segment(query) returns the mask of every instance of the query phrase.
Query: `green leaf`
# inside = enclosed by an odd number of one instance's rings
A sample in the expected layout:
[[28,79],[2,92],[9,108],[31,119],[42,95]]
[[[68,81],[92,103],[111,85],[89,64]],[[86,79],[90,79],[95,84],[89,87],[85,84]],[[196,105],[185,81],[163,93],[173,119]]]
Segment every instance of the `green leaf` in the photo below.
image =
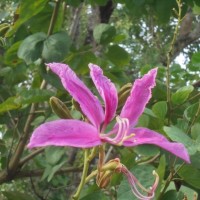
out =
[[184,194],[181,192],[180,191],[178,192],[175,190],[170,190],[166,192],[163,197],[162,200],[183,200],[184,198]]
[[200,151],[197,151],[195,154],[190,156],[191,162],[193,167],[194,167],[199,170],[200,170]]
[[152,110],[157,117],[161,119],[165,119],[165,117],[167,113],[167,105],[166,101],[161,101],[156,103],[155,103],[152,108]]
[[11,28],[9,32],[7,32],[6,37],[9,37],[13,35],[21,25],[40,12],[41,12],[46,5],[49,1],[50,0],[31,1],[33,0],[25,0],[20,2],[21,3],[19,9],[19,17],[16,22],[15,22],[13,27]]
[[54,165],[58,163],[58,162],[64,154],[65,153],[65,149],[62,147],[56,147],[53,146],[46,148],[45,151],[46,162],[50,164],[50,165]]
[[144,145],[140,146],[137,146],[134,148],[136,153],[142,156],[148,156],[146,157],[154,156],[158,154],[160,153],[158,152],[160,152],[158,147],[151,145]]
[[112,41],[115,35],[116,35],[116,31],[115,27],[111,26],[112,25],[101,23],[103,24],[99,24],[95,27],[93,32],[93,36],[96,42],[100,44],[107,44]]
[[195,53],[193,54],[190,62],[188,66],[191,71],[195,71],[199,70],[200,66],[200,52]]
[[200,15],[200,6],[199,6],[195,4],[194,3],[194,7],[191,9],[193,9],[193,13],[196,15]]
[[158,17],[158,20],[164,23],[168,22],[168,21],[170,18],[171,12],[174,6],[175,7],[176,5],[174,0],[167,0],[169,1],[163,0],[157,0],[156,3],[156,5],[155,6]]
[[[154,180],[154,176],[152,174],[153,170],[155,170],[155,168],[153,166],[149,165],[142,165],[138,166],[137,164],[131,171],[134,175],[144,187],[148,188],[153,185]],[[131,190],[130,185],[125,178],[124,178],[119,187],[117,191],[118,198],[116,199],[121,200],[138,200],[133,194]]]
[[151,109],[147,108],[145,108],[144,113],[145,114],[150,116],[154,118],[156,118],[156,116],[152,111]]
[[24,89],[21,92],[20,90],[19,97],[20,101],[24,104],[38,103],[39,102],[48,101],[54,94],[55,96],[55,93],[51,91],[43,89],[44,90],[38,89],[32,89],[28,90]]
[[156,200],[159,195],[162,188],[162,184],[164,179],[165,173],[166,164],[166,160],[164,155],[162,155],[159,161],[159,165],[156,171],[158,173],[159,177],[159,183],[157,188],[156,191],[155,197],[157,198],[155,198]]
[[177,90],[176,93],[172,94],[172,102],[175,104],[181,104],[185,102],[189,96],[192,91],[193,91],[194,87],[191,85],[187,86],[185,86]]
[[18,58],[17,54],[20,44],[21,46],[21,41],[15,43],[5,52],[5,56],[4,59],[6,60],[4,60],[7,65],[15,66],[19,64],[21,62],[23,62],[19,59]]
[[144,114],[142,114],[139,118],[137,125],[139,127],[148,127],[149,122],[150,120],[148,115]]
[[128,52],[124,50],[125,49],[117,45],[113,45],[108,47],[108,51],[106,53],[107,58],[114,64],[118,67],[121,67],[125,65],[128,65],[130,61],[130,56]]
[[[199,108],[199,103],[194,103],[196,104],[193,104],[187,108],[184,112],[184,118],[189,121],[190,121],[195,117],[197,112]],[[196,121],[196,122],[200,122],[200,116],[197,116]]]
[[80,50],[69,54],[65,60],[65,62],[69,64],[71,66],[73,66],[73,68],[76,72],[77,73],[83,75],[88,73],[89,71],[88,64],[91,63],[97,63],[97,59],[94,53],[92,52],[87,48],[82,48],[84,49],[78,49]]
[[193,139],[197,139],[199,136],[200,127],[200,123],[195,123],[191,128],[191,134]]
[[86,195],[82,198],[79,200],[95,200],[93,199],[98,200],[109,200],[109,198],[100,190],[96,191],[94,191],[91,193],[87,195]]
[[57,165],[53,166],[49,174],[48,175],[47,181],[50,182],[48,181],[52,181],[51,180],[55,174],[66,162],[67,161],[64,161],[62,162]]
[[63,60],[67,54],[68,54],[71,43],[70,39],[67,33],[65,32],[59,32],[50,36],[44,41],[44,45],[42,53],[42,57],[44,58],[45,62],[51,62],[55,61],[59,62]]
[[29,36],[22,42],[18,50],[18,57],[24,60],[27,64],[28,65],[34,62],[40,58],[41,58],[42,51],[43,47],[43,42],[46,38],[47,37],[45,33],[41,32],[40,32]]
[[182,179],[183,177],[183,180],[192,186],[196,188],[200,189],[200,183],[199,179],[200,175],[200,170],[199,170],[195,168],[191,165],[184,165],[183,168],[182,166],[178,172],[178,174]]
[[8,111],[17,109],[21,107],[21,103],[19,101],[18,102],[16,97],[9,97],[9,98],[4,101],[4,102],[0,104],[0,113]]
[[34,200],[35,199],[31,196],[25,193],[23,193],[16,191],[10,191],[8,192],[4,191],[2,192],[3,194],[7,199],[8,200],[28,200],[26,199],[30,200]]
[[194,140],[193,140],[180,129],[174,126],[169,127],[165,126],[164,129],[164,130],[169,138],[173,141],[179,142],[184,144],[188,151],[190,155],[194,154],[197,150],[197,145]]

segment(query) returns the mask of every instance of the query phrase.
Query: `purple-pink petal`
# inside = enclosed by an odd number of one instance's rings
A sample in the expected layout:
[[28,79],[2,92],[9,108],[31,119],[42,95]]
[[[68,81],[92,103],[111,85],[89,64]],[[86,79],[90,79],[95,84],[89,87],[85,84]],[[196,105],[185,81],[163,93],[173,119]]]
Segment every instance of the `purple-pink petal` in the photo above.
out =
[[152,95],[151,94],[151,90],[155,85],[155,80],[157,72],[157,68],[155,68],[151,70],[140,79],[138,79],[135,81],[131,91],[130,95],[124,105],[121,112],[120,117],[129,119],[130,125],[134,125],[133,126],[137,124],[138,119],[143,112],[145,108],[146,105],[150,99]]
[[176,156],[182,159],[188,163],[190,163],[190,160],[187,149],[185,148],[183,144],[179,143],[173,142],[168,141],[164,136],[156,132],[146,128],[133,128],[131,132],[135,134],[135,136],[125,141],[124,141],[123,145],[126,146],[135,146],[145,144],[152,144],[160,147],[170,152]]
[[77,120],[67,120],[61,119],[63,120],[58,120],[50,122],[45,123],[41,125],[37,128],[34,131],[30,139],[30,141],[28,145],[28,148],[40,147],[52,145],[57,146],[70,146],[75,147],[88,148],[102,144],[101,143],[98,132],[97,128],[88,123]]
[[106,125],[112,120],[115,115],[115,114],[117,107],[118,102],[117,91],[114,84],[105,76],[104,77],[102,69],[98,66],[93,64],[89,64],[90,72],[91,77],[98,91],[105,103],[105,117],[104,124]]
[[79,104],[83,112],[88,118],[92,124],[99,128],[104,119],[104,112],[102,107],[99,101],[85,85],[76,75],[70,68],[68,65],[60,63],[50,63],[46,65],[53,71],[53,72],[59,76],[64,87]]

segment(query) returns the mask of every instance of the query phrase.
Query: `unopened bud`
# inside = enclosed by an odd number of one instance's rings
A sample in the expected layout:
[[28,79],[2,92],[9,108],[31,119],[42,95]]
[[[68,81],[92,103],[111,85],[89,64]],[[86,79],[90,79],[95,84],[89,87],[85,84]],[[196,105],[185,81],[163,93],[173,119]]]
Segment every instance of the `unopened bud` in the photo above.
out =
[[102,188],[106,188],[109,184],[112,176],[113,175],[113,171],[109,170],[108,170],[104,172],[100,172],[97,177],[96,182],[98,186],[98,187]]
[[120,109],[124,104],[130,94],[131,88],[132,88],[132,84],[130,83],[128,83],[126,84],[120,88],[120,91],[118,93],[118,109]]
[[72,119],[73,117],[71,115],[69,110],[65,104],[60,100],[56,97],[51,97],[50,100],[50,104],[53,111],[56,115],[62,119]]
[[73,99],[72,98],[72,103],[75,109],[78,111],[85,117],[85,114],[83,113],[79,103]]
[[106,163],[102,166],[101,167],[99,170],[97,175],[96,180],[97,185],[101,188],[103,188],[107,187],[110,182],[111,179],[113,174],[117,171],[114,171],[118,168],[120,168],[121,164],[119,158],[114,158],[116,159],[113,159]]

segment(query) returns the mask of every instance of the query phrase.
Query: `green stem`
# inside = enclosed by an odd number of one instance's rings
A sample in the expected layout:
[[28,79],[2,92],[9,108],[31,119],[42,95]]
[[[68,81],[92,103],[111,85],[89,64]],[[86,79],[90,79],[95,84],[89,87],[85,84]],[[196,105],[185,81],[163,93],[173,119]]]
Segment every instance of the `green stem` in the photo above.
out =
[[87,175],[89,167],[89,164],[90,160],[88,159],[89,155],[89,149],[85,149],[84,152],[84,165],[82,174],[81,181],[76,192],[73,196],[72,199],[74,200],[78,200],[82,189],[85,183],[85,182]]
[[173,37],[170,45],[169,50],[167,54],[167,59],[166,76],[166,81],[167,93],[167,97],[168,113],[168,125],[170,125],[171,117],[171,110],[172,112],[171,103],[171,99],[170,82],[170,69],[171,57],[173,53],[174,47],[174,45],[176,41],[178,33],[180,22],[181,24],[181,10],[182,12],[181,6],[182,8],[181,0],[176,0],[178,7],[178,12],[176,12],[176,13],[178,17],[178,21],[176,25]]

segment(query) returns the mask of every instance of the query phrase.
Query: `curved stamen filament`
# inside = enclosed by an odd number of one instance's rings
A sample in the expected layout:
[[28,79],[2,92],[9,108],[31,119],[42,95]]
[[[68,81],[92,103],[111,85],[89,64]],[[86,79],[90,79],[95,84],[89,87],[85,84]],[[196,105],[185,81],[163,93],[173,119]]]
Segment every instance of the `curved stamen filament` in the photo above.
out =
[[[124,140],[128,139],[134,136],[134,134],[127,135],[129,130],[129,120],[126,118],[120,118],[119,116],[117,117],[116,118],[117,123],[118,123],[116,129],[113,130],[107,134],[101,134],[101,138],[106,141],[112,144],[119,145],[119,146],[123,144]],[[117,131],[116,136],[113,138],[107,137],[114,134],[117,128]]]
[[[150,190],[148,190],[141,185],[141,184],[133,174],[124,166],[122,166],[121,169],[117,169],[118,171],[122,173],[126,176],[128,181],[131,186],[131,189],[133,193],[138,199],[143,200],[151,200],[154,196],[154,192],[157,187],[159,181],[159,177],[157,173],[154,171],[153,170],[153,175],[156,176],[155,182],[154,183]],[[148,194],[148,196],[144,196],[144,195],[140,193],[136,186],[137,184],[140,188],[142,190]]]

